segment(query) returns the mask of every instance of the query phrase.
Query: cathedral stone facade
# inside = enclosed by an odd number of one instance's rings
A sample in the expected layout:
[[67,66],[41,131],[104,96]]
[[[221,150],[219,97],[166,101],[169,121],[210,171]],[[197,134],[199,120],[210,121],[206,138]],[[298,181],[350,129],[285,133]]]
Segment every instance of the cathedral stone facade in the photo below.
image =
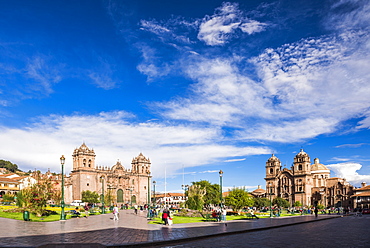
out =
[[[131,169],[124,167],[119,161],[111,167],[99,166],[95,166],[95,158],[96,156],[94,150],[89,148],[83,143],[80,147],[75,149],[72,156],[73,158],[73,169],[69,177],[66,177],[65,192],[65,200],[67,204],[75,200],[81,200],[81,193],[88,190],[93,192],[97,192],[100,195],[104,194],[106,199],[109,194],[112,199],[111,203],[126,204],[124,203],[141,205],[147,203],[150,198],[150,189],[151,173],[150,168],[151,164],[150,160],[141,153],[131,161]],[[105,204],[110,204],[109,202],[105,201]]]
[[298,201],[304,206],[311,206],[318,204],[328,207],[353,207],[353,201],[350,199],[353,194],[353,187],[345,179],[339,178],[330,178],[330,170],[324,165],[320,163],[318,158],[314,158],[314,162],[312,165],[309,155],[301,149],[301,150],[295,157],[291,169],[282,168],[280,160],[273,154],[266,163],[266,175],[265,179],[266,183],[266,197],[270,197],[273,199],[277,197],[283,198],[290,202],[291,206]]

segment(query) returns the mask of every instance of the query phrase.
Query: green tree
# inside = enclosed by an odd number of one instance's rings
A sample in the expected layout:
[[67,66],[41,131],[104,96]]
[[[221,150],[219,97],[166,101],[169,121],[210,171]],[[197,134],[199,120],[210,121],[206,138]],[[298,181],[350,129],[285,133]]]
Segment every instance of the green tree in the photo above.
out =
[[270,205],[270,200],[266,198],[262,198],[258,197],[256,198],[254,198],[254,206],[258,208],[269,207]]
[[34,184],[29,188],[24,189],[20,191],[17,195],[17,205],[29,208],[31,212],[32,212],[40,218],[45,211],[45,208],[48,201],[52,199],[54,191],[51,180],[47,179],[48,180],[39,181],[35,184]]
[[274,199],[272,203],[274,204],[272,205],[275,205],[279,207],[286,208],[288,208],[290,205],[289,201],[286,200],[280,197],[278,197]]
[[244,189],[246,188],[233,188],[229,193],[227,197],[225,197],[225,205],[232,207],[233,211],[238,211],[242,209],[243,207],[248,206],[252,206],[254,205],[254,201],[252,196]]
[[301,202],[299,201],[295,201],[293,205],[294,207],[298,207],[302,206]]
[[84,191],[82,191],[82,202],[86,202],[88,203],[95,204],[100,202],[99,199],[100,197],[98,193],[97,192],[93,192],[88,190]]
[[10,171],[13,172],[14,172],[18,171],[18,167],[17,165],[10,162],[11,161],[0,160],[0,168],[5,168]]
[[205,205],[209,205],[214,204],[212,205],[219,204],[220,202],[220,185],[218,184],[211,184],[209,181],[203,180],[198,182],[193,182],[193,185],[198,185],[203,189],[205,189],[205,194],[203,198],[204,202]]
[[5,194],[4,194],[2,198],[3,198],[3,202],[14,202],[15,197],[13,197],[15,196],[7,193]]
[[202,210],[204,205],[204,195],[206,194],[206,190],[204,189],[199,185],[193,185],[188,188],[187,193],[188,198],[186,202],[186,204],[187,208],[195,210]]

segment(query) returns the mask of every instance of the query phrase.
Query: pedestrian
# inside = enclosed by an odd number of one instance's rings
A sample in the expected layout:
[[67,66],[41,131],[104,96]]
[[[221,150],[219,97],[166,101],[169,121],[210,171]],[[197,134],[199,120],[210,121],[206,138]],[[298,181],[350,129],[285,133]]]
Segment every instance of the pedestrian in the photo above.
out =
[[118,216],[119,212],[119,210],[116,204],[113,208],[113,213],[114,217],[113,220],[117,220],[118,221],[119,220]]
[[89,214],[89,208],[88,204],[85,204],[84,208],[85,212],[85,218],[88,218]]
[[314,210],[315,214],[315,217],[318,217],[318,208],[316,206]]
[[168,209],[164,209],[162,215],[162,220],[164,223],[164,225],[168,225],[168,219],[170,218],[170,214]]
[[136,205],[134,205],[134,210],[135,214],[138,214],[138,206]]
[[222,221],[226,221],[226,217],[227,213],[226,208],[223,208],[222,213]]

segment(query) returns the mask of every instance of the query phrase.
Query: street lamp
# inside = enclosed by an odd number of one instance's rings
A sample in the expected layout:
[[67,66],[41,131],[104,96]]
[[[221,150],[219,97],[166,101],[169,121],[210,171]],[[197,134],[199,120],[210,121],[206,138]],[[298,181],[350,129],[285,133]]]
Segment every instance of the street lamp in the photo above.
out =
[[150,208],[150,204],[151,206],[150,201],[150,197],[151,199],[150,194],[150,176],[148,176],[148,186],[147,201],[147,213],[148,211],[147,216],[147,218],[151,219]]
[[220,206],[222,210],[223,207],[223,203],[222,188],[222,181],[223,171],[221,170],[219,171],[220,181]]
[[105,214],[105,210],[104,195],[104,177],[101,177],[102,187],[102,214]]
[[156,207],[156,194],[155,196],[156,190],[155,192],[156,181],[153,181],[153,191],[154,197],[153,195],[154,200],[154,204],[153,205],[155,209]]
[[63,154],[60,159],[62,171],[62,192],[61,209],[61,213],[60,220],[66,220],[66,216],[64,210],[65,205],[64,198],[64,170],[65,158]]
[[270,187],[272,187],[270,182],[267,184],[269,185],[268,188],[270,203],[270,219],[272,216],[272,202],[271,198],[272,192],[272,188]]

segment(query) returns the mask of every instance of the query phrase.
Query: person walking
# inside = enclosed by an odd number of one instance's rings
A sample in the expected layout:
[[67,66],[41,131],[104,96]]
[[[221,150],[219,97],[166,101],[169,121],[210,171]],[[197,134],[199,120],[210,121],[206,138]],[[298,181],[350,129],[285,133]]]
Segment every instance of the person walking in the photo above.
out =
[[314,210],[315,216],[316,217],[318,217],[318,207],[316,206]]
[[88,204],[85,204],[84,208],[85,212],[85,218],[88,218],[89,214],[89,208]]
[[114,217],[113,220],[117,220],[118,221],[119,220],[118,216],[119,212],[119,210],[116,204],[113,208],[113,213]]

